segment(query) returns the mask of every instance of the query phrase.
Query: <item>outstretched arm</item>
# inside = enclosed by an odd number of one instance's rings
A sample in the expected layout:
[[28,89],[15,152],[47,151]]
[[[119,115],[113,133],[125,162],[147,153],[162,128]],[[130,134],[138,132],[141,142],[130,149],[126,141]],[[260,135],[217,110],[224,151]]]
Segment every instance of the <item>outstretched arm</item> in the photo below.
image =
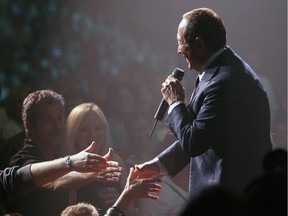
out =
[[153,178],[145,179],[141,179],[138,174],[135,170],[135,168],[130,168],[130,172],[128,177],[127,180],[125,188],[122,192],[120,196],[117,200],[112,208],[108,209],[107,213],[104,216],[123,215],[127,214],[128,210],[131,205],[131,204],[135,199],[144,198],[152,199],[156,200],[160,198],[156,195],[151,194],[151,193],[160,192],[161,188],[161,184],[160,186],[161,180],[159,179],[151,179]]
[[[64,158],[61,158],[50,161],[41,162],[33,164],[28,165],[20,168],[19,166],[10,167],[0,171],[0,201],[5,203],[11,201],[16,198],[29,192],[33,189],[38,186],[42,187],[48,183],[53,181],[58,178],[72,171],[66,164],[67,157]],[[109,165],[107,159],[95,154],[90,153],[93,149],[95,147],[95,143],[92,143],[88,148],[81,152],[70,157],[72,164],[73,169],[78,172],[101,172],[107,169]]]
[[[49,188],[54,190],[71,188],[80,187],[89,183],[93,181],[99,181],[103,182],[112,181],[119,181],[119,177],[121,176],[121,171],[122,169],[117,162],[111,161],[107,161],[113,156],[113,150],[109,148],[109,151],[106,155],[102,157],[96,154],[91,153],[95,146],[95,142],[93,142],[88,148],[81,152],[75,155],[70,156],[70,166],[64,165],[68,157],[65,158],[60,162],[63,167],[63,173],[56,178],[54,178],[50,181],[43,187]],[[50,170],[53,169],[51,162],[48,162],[50,166]],[[40,175],[44,177],[43,173]],[[49,178],[48,175],[47,173],[47,178]],[[48,181],[44,179],[42,180]]]

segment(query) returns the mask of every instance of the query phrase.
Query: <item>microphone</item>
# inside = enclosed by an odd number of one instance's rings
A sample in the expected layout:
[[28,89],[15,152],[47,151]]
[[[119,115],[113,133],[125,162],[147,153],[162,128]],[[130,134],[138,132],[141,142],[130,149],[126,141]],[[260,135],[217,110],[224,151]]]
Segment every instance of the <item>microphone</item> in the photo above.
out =
[[[154,126],[150,134],[149,138],[151,138],[152,135],[158,122],[158,121],[162,121],[163,118],[167,110],[169,105],[168,104],[163,98],[154,116],[154,119],[156,119]],[[183,70],[179,68],[175,68],[173,72],[172,71],[172,76],[173,76],[180,81],[182,80],[184,76],[184,72]]]

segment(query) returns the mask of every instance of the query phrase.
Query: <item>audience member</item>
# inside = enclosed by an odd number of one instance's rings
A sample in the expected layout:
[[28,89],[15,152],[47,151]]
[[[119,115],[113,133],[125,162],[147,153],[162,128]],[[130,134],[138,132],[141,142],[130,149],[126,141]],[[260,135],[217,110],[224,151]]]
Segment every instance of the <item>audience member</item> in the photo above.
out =
[[[38,162],[55,159],[59,156],[59,149],[64,139],[64,134],[65,130],[64,125],[64,100],[62,96],[51,90],[42,90],[33,92],[26,97],[23,103],[22,117],[27,139],[25,139],[24,146],[10,161],[11,166],[17,165],[22,166],[33,163]],[[98,175],[92,175],[90,172],[84,175],[76,171],[69,173],[46,185],[45,189],[39,190],[35,190],[28,195],[30,196],[25,196],[10,204],[6,207],[10,211],[16,211],[26,215],[59,215],[64,206],[68,206],[68,196],[67,191],[59,189],[66,189],[79,187],[87,182],[97,179]],[[109,170],[108,174],[117,177],[119,174],[120,169],[117,162],[110,161],[110,156],[111,158],[114,151],[110,150],[106,157],[108,158]]]
[[[152,193],[159,193],[161,189],[161,180],[157,179],[139,179],[137,174],[134,170],[134,168],[130,168],[130,172],[127,178],[125,187],[121,194],[113,206],[109,208],[105,214],[105,216],[125,216],[128,212],[133,201],[137,199],[143,199],[143,198],[156,200],[160,198]],[[83,205],[81,202],[73,206],[69,206],[62,212],[61,216],[80,216],[79,211],[78,211]],[[96,208],[88,204],[89,205],[85,205],[85,209],[90,208],[94,213]],[[94,214],[88,214],[84,216],[94,216]]]
[[[3,147],[0,152],[0,169],[2,169],[8,166],[9,164],[10,159],[22,148],[24,144],[23,140],[25,139],[25,133],[23,129],[20,133],[16,134],[7,140],[3,145]],[[88,97],[84,91],[82,89],[78,88],[69,88],[64,91],[63,94],[65,101],[65,115],[68,115],[73,108],[78,105],[82,103],[87,101]],[[20,113],[21,115],[21,110]]]
[[76,203],[78,204],[68,206],[67,208],[62,211],[61,216],[99,216],[99,212],[97,210],[92,204],[88,203],[80,202],[81,203]]
[[[82,148],[87,146],[87,143],[96,142],[96,147],[94,153],[101,155],[112,147],[110,131],[106,118],[100,107],[93,103],[82,103],[74,108],[70,113],[67,119],[66,126],[66,140],[65,153],[72,154]],[[125,180],[122,185],[117,182],[100,182],[95,181],[82,187],[77,189],[77,191],[70,191],[70,196],[69,204],[75,204],[78,202],[88,202],[95,205],[99,208],[100,215],[103,215],[106,211],[116,200],[125,184]],[[126,172],[124,160],[114,152],[112,160],[118,162],[124,168],[123,172]]]

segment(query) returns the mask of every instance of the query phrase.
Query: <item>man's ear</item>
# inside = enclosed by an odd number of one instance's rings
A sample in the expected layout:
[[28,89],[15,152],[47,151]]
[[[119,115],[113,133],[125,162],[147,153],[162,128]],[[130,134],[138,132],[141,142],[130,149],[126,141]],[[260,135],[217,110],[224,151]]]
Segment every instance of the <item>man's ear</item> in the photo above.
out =
[[194,42],[197,49],[200,50],[206,49],[206,45],[204,40],[200,37],[196,37]]

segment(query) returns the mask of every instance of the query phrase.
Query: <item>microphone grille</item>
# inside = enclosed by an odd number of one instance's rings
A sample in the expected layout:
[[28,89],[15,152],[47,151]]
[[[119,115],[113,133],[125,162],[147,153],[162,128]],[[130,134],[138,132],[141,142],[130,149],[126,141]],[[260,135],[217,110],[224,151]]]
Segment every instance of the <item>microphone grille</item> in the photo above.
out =
[[183,70],[179,68],[175,68],[173,72],[172,71],[172,75],[176,78],[181,81],[183,79],[184,75],[184,70]]

